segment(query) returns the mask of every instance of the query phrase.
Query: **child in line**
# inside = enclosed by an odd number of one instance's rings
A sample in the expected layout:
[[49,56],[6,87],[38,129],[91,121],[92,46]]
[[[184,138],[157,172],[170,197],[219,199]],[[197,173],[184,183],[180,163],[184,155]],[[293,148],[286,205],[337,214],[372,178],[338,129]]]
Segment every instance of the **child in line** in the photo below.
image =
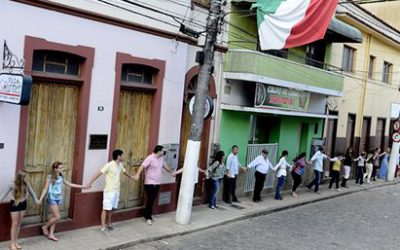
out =
[[42,231],[45,236],[50,240],[57,242],[58,240],[54,235],[55,227],[57,222],[60,218],[59,208],[62,204],[62,185],[63,183],[71,188],[75,188],[86,189],[86,187],[82,185],[74,184],[64,179],[62,172],[63,172],[63,163],[57,161],[52,164],[52,173],[46,178],[46,182],[39,201],[41,204],[47,193],[47,202],[52,212],[52,217],[46,224],[42,226]]
[[344,158],[342,153],[338,153],[336,157],[332,158],[330,158],[330,161],[334,163],[333,164],[331,175],[331,180],[329,186],[329,190],[332,190],[332,185],[335,181],[336,185],[336,191],[341,191],[341,189],[339,187],[340,172],[341,166],[341,162]]
[[371,178],[373,170],[373,162],[374,152],[372,151],[370,152],[369,152],[366,158],[366,173],[364,174],[364,178],[367,184],[371,184]]
[[34,200],[35,204],[39,204],[38,199],[29,182],[29,177],[24,170],[19,171],[15,177],[13,184],[10,184],[7,190],[4,194],[0,201],[1,203],[10,193],[12,194],[10,204],[11,227],[10,232],[11,242],[9,248],[11,250],[18,250],[23,248],[17,242],[18,236],[20,231],[21,225],[22,220],[26,212],[27,206],[27,200],[28,192],[31,197]]
[[364,168],[366,160],[366,152],[362,152],[360,156],[354,159],[355,162],[357,162],[357,173],[356,184],[358,184],[363,187],[364,185]]
[[281,157],[278,163],[273,169],[275,172],[278,171],[277,174],[278,182],[276,187],[275,198],[277,200],[282,200],[282,197],[280,193],[282,189],[287,173],[287,169],[289,169],[289,171],[291,171],[293,167],[288,162],[287,164],[286,158],[288,155],[288,151],[286,150],[284,150],[281,155]]

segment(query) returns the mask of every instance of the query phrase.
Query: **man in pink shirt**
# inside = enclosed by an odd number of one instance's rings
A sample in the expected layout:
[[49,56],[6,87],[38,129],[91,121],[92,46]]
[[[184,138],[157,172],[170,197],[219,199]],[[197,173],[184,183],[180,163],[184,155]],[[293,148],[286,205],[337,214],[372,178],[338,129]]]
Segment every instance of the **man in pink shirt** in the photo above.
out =
[[135,180],[139,180],[140,175],[144,169],[145,171],[145,175],[144,188],[146,193],[147,199],[145,211],[145,215],[144,216],[148,225],[152,225],[152,220],[153,206],[154,202],[159,190],[162,176],[162,171],[163,169],[172,174],[173,171],[171,170],[162,157],[165,155],[165,151],[163,150],[163,146],[157,145],[154,149],[153,153],[147,157],[141,165],[137,173],[134,178]]

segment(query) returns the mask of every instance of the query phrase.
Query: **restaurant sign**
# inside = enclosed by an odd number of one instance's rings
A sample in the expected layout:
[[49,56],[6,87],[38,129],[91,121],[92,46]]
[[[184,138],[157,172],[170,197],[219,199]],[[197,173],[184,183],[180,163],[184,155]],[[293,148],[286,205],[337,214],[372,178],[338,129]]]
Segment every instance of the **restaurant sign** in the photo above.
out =
[[309,92],[292,89],[287,88],[279,87],[257,83],[256,87],[255,100],[255,107],[272,107],[276,108],[292,110],[301,111],[307,111],[309,103],[310,96]]
[[5,102],[20,105],[28,105],[30,100],[31,89],[32,83],[32,78],[29,76],[17,74],[7,73],[0,73],[0,102]]

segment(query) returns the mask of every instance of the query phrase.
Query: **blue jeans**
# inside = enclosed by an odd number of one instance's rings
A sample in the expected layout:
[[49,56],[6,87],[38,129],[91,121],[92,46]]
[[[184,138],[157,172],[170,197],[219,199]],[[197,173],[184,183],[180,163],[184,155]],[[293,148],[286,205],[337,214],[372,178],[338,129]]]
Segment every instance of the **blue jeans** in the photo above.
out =
[[364,171],[362,166],[360,167],[359,165],[357,168],[357,176],[356,183],[360,183],[358,184],[363,185],[364,183]]
[[217,195],[222,178],[217,180],[211,179],[212,183],[212,189],[210,199],[209,207],[216,207]]
[[315,177],[312,182],[307,185],[308,189],[312,189],[310,188],[315,185],[314,192],[318,192],[320,182],[320,178],[321,172],[317,170],[314,170],[314,173]]
[[280,193],[282,189],[285,179],[285,176],[282,176],[278,177],[278,182],[276,187],[275,198],[276,199],[280,199],[281,197]]

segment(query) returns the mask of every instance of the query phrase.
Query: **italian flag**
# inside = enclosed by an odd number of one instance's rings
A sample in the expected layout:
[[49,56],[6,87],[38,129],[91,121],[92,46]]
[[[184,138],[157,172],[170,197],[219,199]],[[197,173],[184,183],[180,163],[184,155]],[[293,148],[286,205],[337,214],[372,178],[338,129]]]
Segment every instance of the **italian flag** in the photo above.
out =
[[263,50],[278,49],[295,47],[310,43],[323,38],[339,0],[257,0],[257,2],[252,8],[257,8],[257,18],[259,37],[261,48]]

